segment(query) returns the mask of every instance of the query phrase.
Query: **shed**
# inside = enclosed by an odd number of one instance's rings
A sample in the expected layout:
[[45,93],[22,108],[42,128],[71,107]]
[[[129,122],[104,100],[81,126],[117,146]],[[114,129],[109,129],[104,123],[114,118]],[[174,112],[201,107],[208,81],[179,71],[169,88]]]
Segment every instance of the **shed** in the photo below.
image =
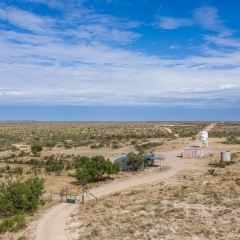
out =
[[185,158],[200,158],[204,156],[203,151],[202,153],[202,149],[183,149],[182,152],[182,157]]
[[[120,169],[123,170],[132,170],[133,168],[133,166],[131,165],[127,165],[127,161],[129,160],[128,156],[124,156],[120,158],[119,158],[114,161],[115,162],[120,164]],[[161,157],[155,157],[154,154],[143,154],[142,157],[147,159],[148,161],[148,165],[154,165],[154,161],[156,160],[161,161],[161,165],[163,164],[164,166],[164,162],[165,158]],[[144,164],[142,164],[139,168],[140,170],[144,170]]]
[[[122,170],[134,170],[134,167],[131,165],[127,165],[127,161],[129,160],[128,156],[124,156],[120,158],[119,158],[113,161],[116,163],[119,163],[121,171]],[[142,166],[139,166],[139,170],[144,170],[144,164],[140,165]]]

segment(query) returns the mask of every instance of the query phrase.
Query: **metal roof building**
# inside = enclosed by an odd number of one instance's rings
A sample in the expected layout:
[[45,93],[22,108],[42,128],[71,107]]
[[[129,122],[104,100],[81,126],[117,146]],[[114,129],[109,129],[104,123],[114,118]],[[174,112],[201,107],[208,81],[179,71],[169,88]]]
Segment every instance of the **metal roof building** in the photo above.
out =
[[[132,170],[135,168],[131,165],[127,165],[128,160],[129,160],[128,156],[124,156],[119,158],[114,161],[115,163],[119,163],[121,171],[122,170]],[[146,158],[148,161],[148,165],[153,165],[155,160],[160,160],[164,165],[164,162],[165,158],[159,157],[155,157],[154,154],[144,154],[143,153],[142,158]],[[139,168],[140,170],[144,170],[145,169],[144,162]]]

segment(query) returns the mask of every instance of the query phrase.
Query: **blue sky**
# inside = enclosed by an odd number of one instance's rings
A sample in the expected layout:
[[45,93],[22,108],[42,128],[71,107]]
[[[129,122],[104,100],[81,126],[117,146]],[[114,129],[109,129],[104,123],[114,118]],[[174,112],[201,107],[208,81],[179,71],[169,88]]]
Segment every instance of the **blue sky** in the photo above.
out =
[[[174,120],[240,120],[240,47],[239,16],[240,2],[233,0],[177,0],[56,0],[3,0],[0,4],[0,120],[30,119],[35,120]],[[79,112],[86,112],[84,118]],[[36,114],[36,109],[43,114]]]

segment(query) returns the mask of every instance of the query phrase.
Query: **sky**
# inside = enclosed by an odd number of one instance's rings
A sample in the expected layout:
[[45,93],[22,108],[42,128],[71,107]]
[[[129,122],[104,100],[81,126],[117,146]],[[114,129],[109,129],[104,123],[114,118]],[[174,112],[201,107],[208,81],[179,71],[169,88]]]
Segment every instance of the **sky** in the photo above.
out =
[[86,0],[1,0],[0,5],[0,121],[10,120],[77,121],[108,121],[183,120],[227,120],[240,121],[240,16],[240,2],[232,0]]

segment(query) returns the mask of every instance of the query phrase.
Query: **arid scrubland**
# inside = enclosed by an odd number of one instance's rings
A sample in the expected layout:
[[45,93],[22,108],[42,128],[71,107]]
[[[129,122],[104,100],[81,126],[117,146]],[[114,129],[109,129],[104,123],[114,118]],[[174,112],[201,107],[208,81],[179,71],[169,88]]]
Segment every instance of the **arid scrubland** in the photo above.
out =
[[168,180],[155,185],[144,186],[115,193],[103,198],[93,207],[88,203],[80,207],[80,214],[71,218],[68,223],[69,236],[78,234],[78,239],[240,239],[240,233],[239,227],[240,221],[240,162],[224,168],[215,168],[214,172],[198,170],[184,170]]
[[[199,159],[200,167],[194,167],[181,171],[176,175],[157,184],[144,185],[112,194],[101,198],[99,202],[92,207],[89,203],[80,206],[80,214],[73,216],[68,221],[69,239],[236,239],[240,238],[239,224],[240,164],[240,122],[218,122],[209,132],[209,149],[203,149],[205,155],[203,159]],[[181,148],[187,145],[191,147],[198,147],[198,133],[210,124],[206,122],[134,122],[124,123],[120,122],[98,123],[45,123],[35,122],[33,123],[0,123],[0,183],[4,185],[8,182],[23,181],[36,176],[45,179],[45,194],[40,206],[40,211],[53,204],[46,201],[52,190],[60,200],[59,193],[65,187],[71,188],[76,192],[81,192],[81,187],[72,175],[79,167],[80,158],[86,155],[90,157],[98,155],[102,155],[112,160],[133,151],[153,152],[157,154],[178,149],[181,156]],[[106,176],[99,181],[88,184],[88,188],[105,185],[114,180],[120,181],[159,171],[159,165],[154,168],[149,168],[144,172],[121,172],[111,177]],[[219,163],[221,151],[231,151],[232,164],[228,165]],[[43,147],[43,151],[35,152],[31,151],[32,145],[39,145]],[[26,219],[32,219],[40,214],[36,213]],[[0,225],[4,220],[4,214],[0,220]],[[23,236],[28,240],[28,236],[16,234]]]
[[[65,185],[69,185],[74,180],[68,175],[73,173],[78,167],[79,157],[86,155],[90,156],[101,155],[112,160],[125,154],[131,151],[137,151],[153,152],[158,148],[163,149],[167,146],[171,148],[176,146],[172,145],[171,141],[176,140],[177,145],[180,138],[184,141],[184,137],[193,137],[209,123],[193,122],[195,123],[173,122],[168,123],[162,122],[134,122],[124,123],[120,122],[98,123],[60,123],[51,122],[47,123],[37,122],[28,123],[0,123],[0,179],[11,179],[28,178],[36,175],[46,178],[46,190],[60,191]],[[43,146],[43,150],[36,154],[31,153],[31,146],[38,145]],[[127,174],[118,174],[115,178],[123,177]],[[58,183],[54,184],[56,176],[58,179]]]
[[87,146],[93,149],[107,147],[116,149],[127,144],[131,144],[136,147],[138,144],[147,143],[150,139],[170,140],[177,136],[182,137],[190,137],[195,135],[209,123],[200,122],[192,123],[173,122],[169,123],[157,122],[135,122],[123,123],[121,122],[97,123],[43,123],[33,122],[35,123],[0,123],[0,151],[12,150],[16,153],[19,149],[19,144],[27,147],[35,143],[40,143],[43,147],[54,148],[52,147],[69,149],[70,148]]

